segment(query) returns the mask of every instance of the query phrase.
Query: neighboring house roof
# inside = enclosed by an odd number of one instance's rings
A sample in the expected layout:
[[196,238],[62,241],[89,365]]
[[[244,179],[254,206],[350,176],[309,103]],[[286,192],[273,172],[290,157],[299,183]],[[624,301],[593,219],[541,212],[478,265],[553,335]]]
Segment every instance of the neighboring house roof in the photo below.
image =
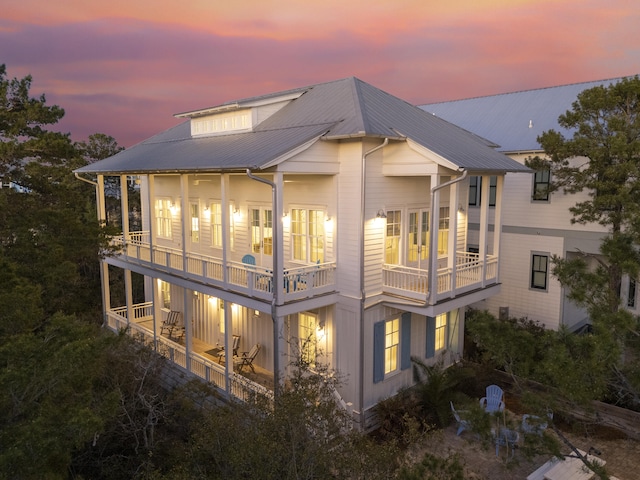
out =
[[81,173],[122,173],[236,171],[247,169],[258,170],[272,165],[287,154],[320,138],[328,140],[369,137],[402,140],[409,139],[430,150],[462,169],[477,171],[522,171],[528,169],[495,150],[489,142],[354,77],[224,104],[217,107],[178,115],[185,116],[204,114],[213,111],[246,107],[266,100],[287,97],[286,105],[257,125],[249,132],[191,138],[188,121],[148,139],[107,159],[86,166],[77,170]]
[[620,81],[623,77],[611,79],[573,84],[497,95],[421,105],[420,108],[478,135],[498,144],[498,150],[502,152],[530,152],[542,150],[536,138],[545,131],[553,129],[561,133],[568,138],[573,134],[558,125],[558,117],[571,109],[580,92],[598,86],[609,86]]

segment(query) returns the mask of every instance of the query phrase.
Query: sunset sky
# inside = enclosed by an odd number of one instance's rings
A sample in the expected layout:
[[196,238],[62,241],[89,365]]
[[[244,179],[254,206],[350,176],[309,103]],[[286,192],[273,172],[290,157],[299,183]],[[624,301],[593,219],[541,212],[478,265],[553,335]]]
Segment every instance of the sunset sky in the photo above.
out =
[[640,3],[636,0],[350,0],[125,0],[95,1],[87,0],[3,0],[0,18],[0,63],[6,64],[9,78],[33,75],[32,96],[46,94],[47,103],[60,105],[67,113],[59,127],[78,141],[97,131],[112,136],[126,148],[177,123],[174,113],[217,105],[222,102],[353,76],[415,104],[419,104],[640,74]]

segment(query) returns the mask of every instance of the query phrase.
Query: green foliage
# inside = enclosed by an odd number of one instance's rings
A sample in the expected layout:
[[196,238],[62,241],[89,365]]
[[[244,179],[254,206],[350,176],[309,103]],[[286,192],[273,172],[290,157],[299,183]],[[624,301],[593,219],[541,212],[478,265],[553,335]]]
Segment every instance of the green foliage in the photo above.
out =
[[[611,362],[615,361],[617,352],[612,343],[604,341],[594,334],[574,335],[562,328],[558,331],[546,330],[526,320],[499,320],[486,312],[472,311],[467,316],[465,326],[469,335],[482,351],[482,358],[496,368],[501,369],[512,375],[516,387],[524,391],[528,386],[519,384],[524,379],[532,380],[550,387],[552,394],[544,396],[543,409],[556,407],[558,401],[568,401],[586,405],[589,401],[602,399],[606,392],[610,373]],[[542,398],[544,392],[538,392]]]
[[[633,348],[634,343],[629,341],[639,335],[638,319],[621,308],[620,294],[623,276],[637,278],[640,271],[640,146],[640,77],[636,76],[605,87],[601,86],[586,90],[579,94],[571,109],[559,118],[559,125],[573,132],[570,139],[553,130],[543,133],[538,139],[547,154],[545,159],[537,157],[529,160],[528,165],[533,169],[547,168],[551,170],[552,189],[571,194],[586,191],[589,198],[580,201],[570,208],[573,222],[582,224],[597,223],[607,228],[608,233],[602,242],[599,255],[579,252],[572,258],[553,258],[553,273],[567,290],[569,298],[588,311],[597,340],[596,344],[610,348],[610,355],[598,354],[610,369],[610,375],[613,379],[610,392],[616,403],[622,402],[636,409],[640,409],[640,384],[629,365],[622,363],[620,354]],[[594,392],[602,389],[594,386]],[[634,349],[636,356],[640,350]]]
[[487,311],[471,310],[467,315],[465,322],[465,328],[469,339],[479,348],[481,360],[495,368],[503,369],[507,373],[524,377],[528,377],[544,354],[547,347],[547,333],[542,326],[525,318],[519,319],[498,320]]
[[100,304],[99,252],[108,250],[107,235],[113,232],[101,228],[97,220],[94,189],[74,177],[73,170],[85,164],[84,148],[80,148],[71,141],[68,134],[48,131],[48,127],[58,122],[65,113],[59,106],[47,106],[44,94],[38,98],[30,97],[31,76],[8,80],[5,65],[0,65],[0,175],[2,183],[18,185],[22,189],[0,188],[0,257],[15,266],[15,274],[39,289],[39,305],[49,316],[59,311],[71,314],[77,314],[97,311]]
[[398,479],[403,480],[464,480],[464,465],[459,455],[456,454],[446,458],[437,457],[426,452],[421,461],[415,465],[409,466],[403,466],[399,472]]
[[333,377],[299,368],[273,405],[258,399],[255,404],[244,407],[237,405],[213,408],[201,421],[194,425],[187,444],[179,454],[181,458],[166,478],[221,478],[228,479],[253,478],[257,475],[266,479],[391,478],[397,466],[397,451],[392,445],[375,443],[369,438],[348,428],[349,417],[335,401],[333,391],[336,385]]
[[427,422],[432,422],[441,427],[448,425],[451,420],[450,402],[453,401],[460,384],[472,376],[472,371],[460,366],[453,366],[445,369],[441,360],[430,366],[417,357],[412,357],[413,375],[416,385],[414,390],[422,410],[422,414]]

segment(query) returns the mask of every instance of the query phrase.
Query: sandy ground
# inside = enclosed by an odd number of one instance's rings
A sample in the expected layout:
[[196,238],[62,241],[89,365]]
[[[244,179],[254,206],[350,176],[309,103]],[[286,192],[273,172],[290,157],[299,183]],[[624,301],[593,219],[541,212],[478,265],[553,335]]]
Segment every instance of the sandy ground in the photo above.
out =
[[[500,450],[500,456],[496,457],[494,445],[480,440],[470,433],[464,431],[460,436],[456,436],[456,427],[452,425],[444,430],[435,432],[424,439],[411,456],[418,461],[425,451],[445,458],[458,452],[465,466],[465,478],[472,480],[500,480],[523,479],[548,460],[551,456],[540,456],[530,459],[526,457],[522,451],[516,451],[513,457],[507,457],[504,447]],[[605,439],[590,436],[586,434],[578,435],[567,433],[565,434],[580,450],[587,451],[592,447],[600,451],[600,458],[606,461],[607,472],[620,480],[640,480],[640,442],[627,439]]]

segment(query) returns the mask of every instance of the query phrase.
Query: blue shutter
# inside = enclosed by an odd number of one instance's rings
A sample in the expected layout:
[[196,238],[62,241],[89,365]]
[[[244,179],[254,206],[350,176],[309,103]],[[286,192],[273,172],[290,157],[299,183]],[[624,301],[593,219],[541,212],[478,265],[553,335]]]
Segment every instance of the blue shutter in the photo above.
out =
[[435,317],[426,317],[426,325],[427,329],[426,336],[426,358],[433,358],[435,355]]
[[385,336],[385,322],[383,321],[374,324],[373,359],[373,382],[378,383],[384,379],[384,358]]
[[411,312],[404,312],[401,317],[401,345],[400,343],[401,351],[401,371],[410,368],[411,364]]

